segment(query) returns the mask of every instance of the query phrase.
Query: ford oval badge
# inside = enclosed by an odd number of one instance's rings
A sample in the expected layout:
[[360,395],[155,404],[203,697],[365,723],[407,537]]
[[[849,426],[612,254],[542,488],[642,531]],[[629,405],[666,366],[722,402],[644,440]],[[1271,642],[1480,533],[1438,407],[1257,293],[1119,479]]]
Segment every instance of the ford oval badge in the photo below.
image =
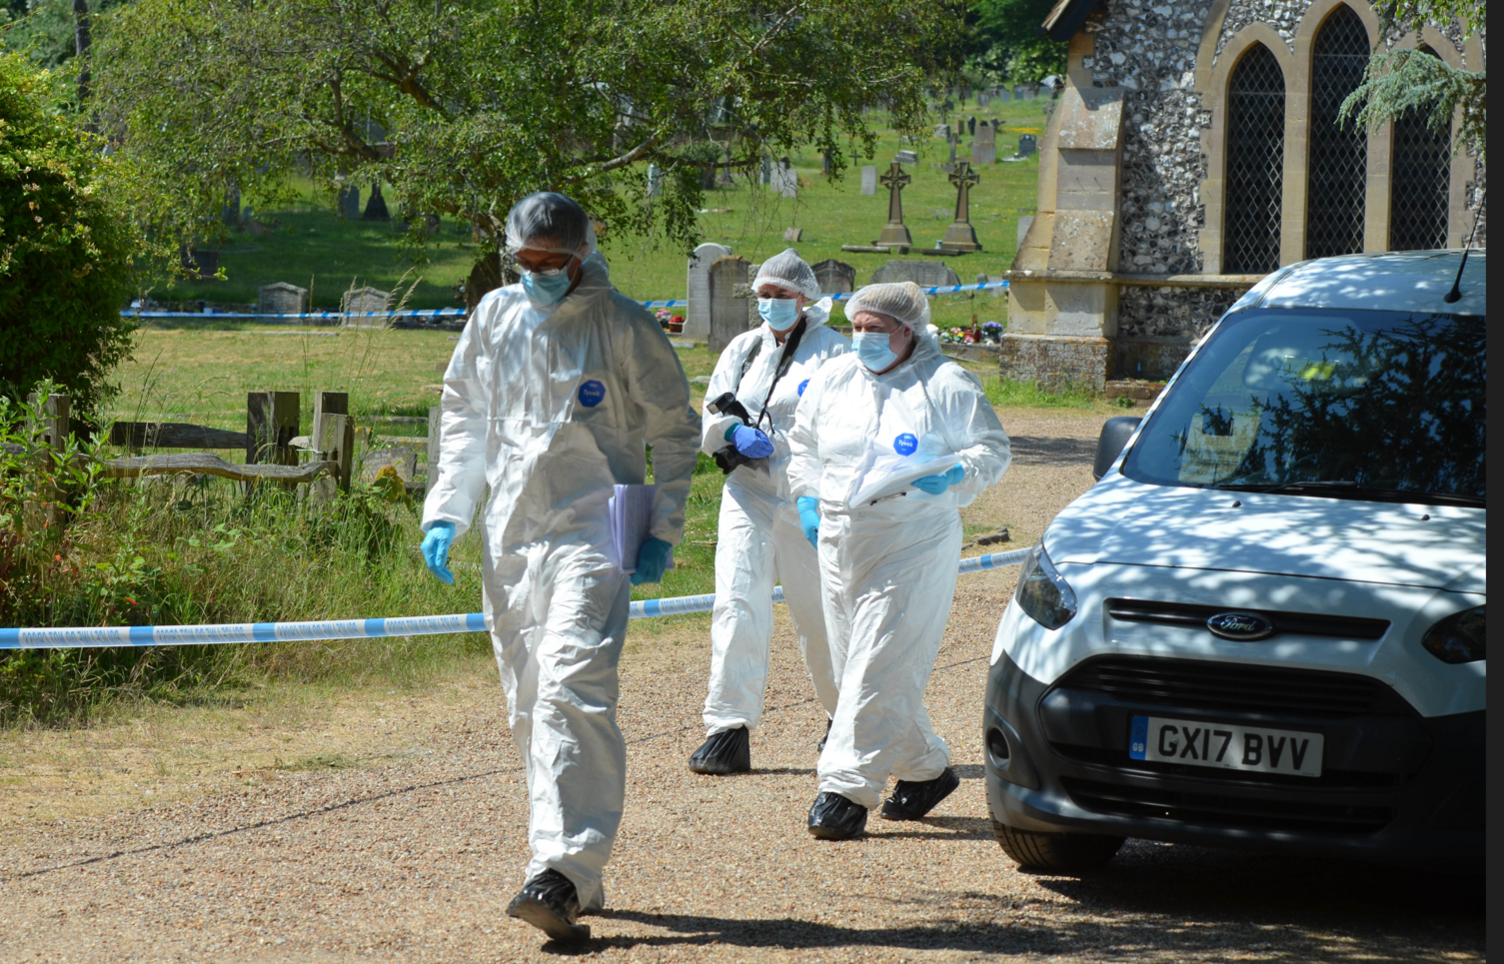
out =
[[1224,612],[1211,616],[1206,623],[1208,629],[1216,636],[1233,641],[1256,641],[1271,637],[1276,631],[1276,627],[1269,619],[1255,614],[1242,612]]

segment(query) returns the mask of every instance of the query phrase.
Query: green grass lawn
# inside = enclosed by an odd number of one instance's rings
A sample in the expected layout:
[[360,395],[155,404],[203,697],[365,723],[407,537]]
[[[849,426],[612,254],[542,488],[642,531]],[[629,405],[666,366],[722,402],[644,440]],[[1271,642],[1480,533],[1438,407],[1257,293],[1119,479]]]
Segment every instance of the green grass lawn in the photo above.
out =
[[[309,288],[314,308],[338,308],[341,293],[353,285],[370,285],[386,290],[411,290],[408,307],[431,308],[460,305],[454,289],[482,252],[466,230],[447,220],[424,252],[428,263],[415,267],[392,222],[345,221],[310,195],[291,210],[257,213],[257,220],[275,227],[260,236],[237,231],[220,250],[226,281],[179,282],[153,292],[163,301],[255,302],[259,286],[281,280]],[[756,262],[785,248],[784,230],[801,227],[805,236],[796,247],[808,262],[837,257],[856,267],[858,284],[866,284],[888,255],[841,252],[842,244],[870,244],[886,222],[887,194],[861,195],[859,165],[834,184],[821,175],[819,154],[789,156],[802,181],[799,197],[790,200],[746,183],[707,192],[701,223],[702,239],[730,245],[735,253]],[[943,260],[967,283],[981,273],[995,275],[1009,267],[1016,247],[1018,212],[1035,210],[1038,156],[1022,163],[1001,163],[981,170],[981,183],[971,190],[971,219],[984,251]],[[917,247],[933,247],[952,219],[956,191],[939,168],[948,155],[944,139],[930,138],[911,146],[891,132],[881,135],[874,163],[881,172],[896,151],[907,146],[920,154],[920,163],[907,168],[914,181],[902,192],[906,220]],[[659,240],[606,236],[602,244],[618,289],[641,300],[685,297],[686,255]],[[1020,133],[1039,133],[1044,125],[1043,101],[1000,104],[979,113],[1006,120],[998,136],[998,157],[1012,154]],[[945,326],[968,324],[975,312],[981,321],[1005,320],[1006,298],[953,296],[935,300],[934,321]]]

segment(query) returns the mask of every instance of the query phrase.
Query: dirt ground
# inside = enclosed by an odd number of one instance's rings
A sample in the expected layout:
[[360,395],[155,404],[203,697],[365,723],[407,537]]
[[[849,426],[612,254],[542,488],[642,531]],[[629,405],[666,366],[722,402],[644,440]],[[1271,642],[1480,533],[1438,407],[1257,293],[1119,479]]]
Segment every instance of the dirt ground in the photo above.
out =
[[[986,814],[979,720],[988,653],[1014,574],[1005,570],[963,578],[927,701],[936,729],[950,744],[963,786],[922,824],[871,823],[864,839],[837,844],[815,841],[804,830],[822,721],[781,612],[764,724],[752,736],[754,774],[720,779],[689,774],[683,763],[701,739],[699,712],[709,666],[703,619],[637,635],[624,660],[620,722],[630,744],[627,813],[606,880],[608,910],[590,919],[594,940],[577,950],[544,945],[538,931],[504,916],[527,858],[526,788],[491,665],[478,661],[420,691],[299,692],[235,709],[156,711],[137,720],[82,732],[9,734],[0,746],[0,961],[428,962],[526,961],[568,954],[611,961],[1467,961],[1484,959],[1482,885],[1354,864],[1130,841],[1106,872],[1086,879],[1021,874],[996,846]],[[1090,484],[1089,466],[1100,414],[1003,412],[1017,460],[1002,484],[965,512],[970,526],[1008,524],[1014,541],[986,552],[1031,544],[1050,517]]]

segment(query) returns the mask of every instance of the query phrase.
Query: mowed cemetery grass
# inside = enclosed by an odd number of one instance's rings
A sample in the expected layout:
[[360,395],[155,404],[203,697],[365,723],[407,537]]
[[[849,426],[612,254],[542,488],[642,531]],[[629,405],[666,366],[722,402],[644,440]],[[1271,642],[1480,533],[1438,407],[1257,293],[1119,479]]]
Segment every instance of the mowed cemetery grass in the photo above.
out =
[[[366,285],[404,294],[408,308],[435,308],[462,305],[455,290],[482,252],[467,227],[446,219],[424,251],[421,265],[402,247],[397,222],[346,221],[334,213],[332,200],[309,193],[289,210],[256,212],[256,221],[275,226],[263,234],[234,231],[219,249],[225,281],[180,282],[154,290],[153,296],[164,301],[256,302],[259,286],[280,281],[309,288],[314,308],[335,310],[345,289]],[[949,157],[946,141],[932,136],[910,145],[890,131],[880,134],[874,159],[854,161],[839,183],[822,176],[819,153],[789,155],[801,182],[798,197],[790,199],[739,179],[737,185],[707,191],[701,221],[701,240],[723,243],[753,263],[785,249],[784,230],[798,226],[805,234],[796,247],[808,262],[837,257],[856,267],[858,284],[866,284],[888,255],[840,251],[842,244],[866,245],[876,239],[887,219],[887,191],[881,187],[873,197],[860,193],[860,165],[873,164],[882,173],[898,149],[916,149],[921,161],[905,168],[914,180],[903,192],[905,217],[916,247],[933,248],[953,218],[956,190],[939,166]],[[940,259],[968,283],[979,273],[997,275],[1008,267],[1016,250],[1018,216],[1035,209],[1038,157],[979,169],[981,181],[971,192],[970,216],[984,251]],[[609,227],[601,245],[611,264],[613,281],[620,290],[638,300],[684,298],[686,254],[660,240],[611,236]],[[1014,154],[1021,134],[1041,135],[1047,101],[1033,100],[964,108],[962,115],[1003,121],[996,140],[999,159]],[[974,312],[981,321],[1006,321],[1006,298],[942,298],[935,304],[935,322],[944,326],[968,325]],[[958,145],[958,155],[967,156],[970,137]],[[932,257],[910,253],[910,260]]]

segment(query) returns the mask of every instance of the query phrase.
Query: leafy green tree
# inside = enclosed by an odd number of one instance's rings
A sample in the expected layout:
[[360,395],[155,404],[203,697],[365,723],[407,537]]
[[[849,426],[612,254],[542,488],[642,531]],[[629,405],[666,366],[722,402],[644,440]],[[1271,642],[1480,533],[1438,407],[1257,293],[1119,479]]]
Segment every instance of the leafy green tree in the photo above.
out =
[[[263,207],[275,202],[296,174],[310,174],[331,194],[342,183],[387,182],[407,213],[448,214],[497,237],[511,203],[534,190],[569,192],[611,231],[656,236],[684,246],[695,242],[704,180],[720,164],[752,175],[768,157],[805,145],[831,154],[833,176],[875,150],[874,107],[884,108],[886,123],[915,134],[925,127],[924,79],[958,66],[963,19],[958,0],[639,0],[240,0],[143,0],[98,18],[94,87],[101,126],[150,181],[137,195],[143,220],[162,236],[186,237],[205,230],[231,185]],[[645,170],[650,162],[662,171],[662,196],[648,199]]]
[[987,74],[999,81],[1036,81],[1052,74],[1064,74],[1067,66],[1067,44],[1052,40],[1041,32],[1041,26],[1055,4],[1055,0],[970,0],[968,13],[971,27],[968,49],[968,64],[977,72]]
[[1412,111],[1419,112],[1434,130],[1448,130],[1460,110],[1461,128],[1456,148],[1476,155],[1480,161],[1486,161],[1486,72],[1482,63],[1473,70],[1457,69],[1429,52],[1411,49],[1387,50],[1386,40],[1410,32],[1418,32],[1427,24],[1458,23],[1464,38],[1482,35],[1486,24],[1486,0],[1377,0],[1374,5],[1380,16],[1379,38],[1360,87],[1342,104],[1342,114],[1374,127]]
[[117,162],[103,154],[100,138],[77,130],[69,117],[48,106],[54,99],[53,78],[20,54],[0,54],[0,394],[18,398],[46,377],[70,391],[79,410],[90,413],[109,391],[106,379],[111,369],[130,352],[132,324],[120,316],[144,249],[127,212],[107,189]]

